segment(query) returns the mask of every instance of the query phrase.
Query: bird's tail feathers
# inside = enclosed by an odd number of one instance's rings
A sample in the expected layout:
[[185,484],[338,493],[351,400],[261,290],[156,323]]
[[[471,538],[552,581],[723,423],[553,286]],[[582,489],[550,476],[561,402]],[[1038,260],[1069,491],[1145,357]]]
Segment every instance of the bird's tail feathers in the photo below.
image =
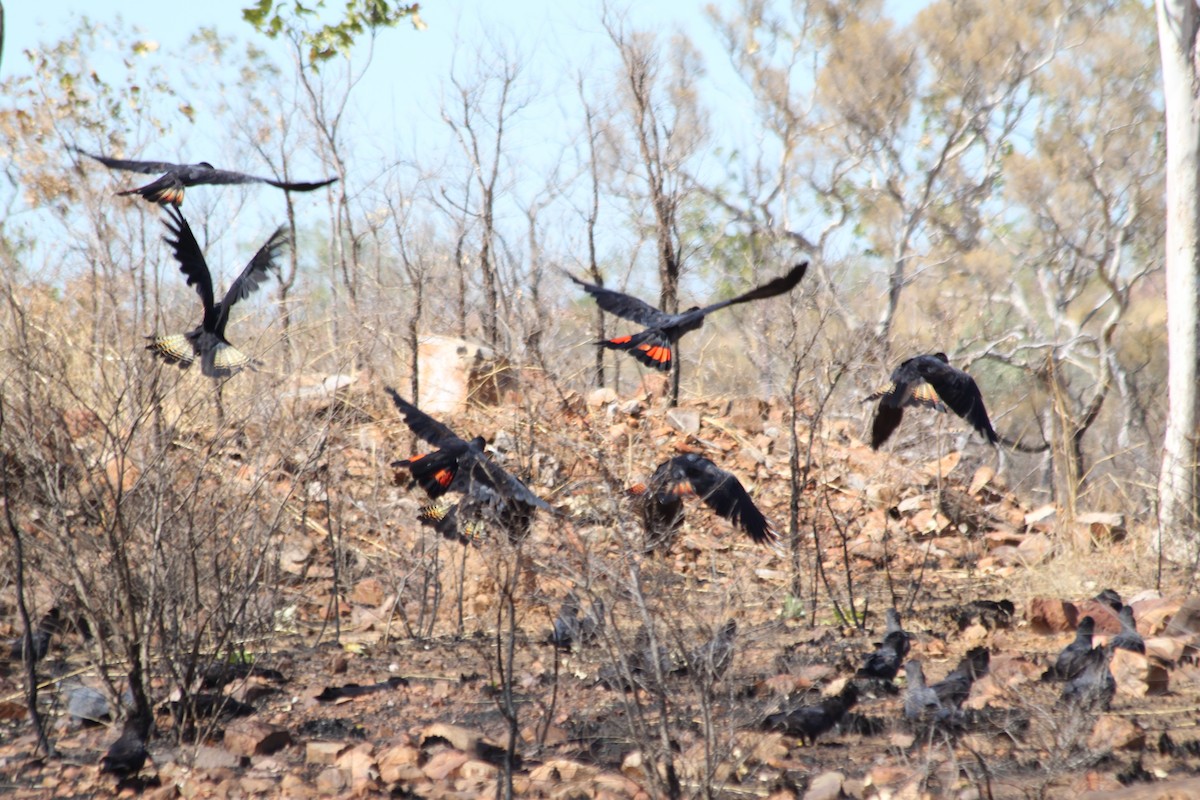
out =
[[171,334],[160,336],[146,336],[149,343],[146,348],[167,363],[176,365],[181,369],[187,369],[195,361],[195,351],[191,342],[185,334]]

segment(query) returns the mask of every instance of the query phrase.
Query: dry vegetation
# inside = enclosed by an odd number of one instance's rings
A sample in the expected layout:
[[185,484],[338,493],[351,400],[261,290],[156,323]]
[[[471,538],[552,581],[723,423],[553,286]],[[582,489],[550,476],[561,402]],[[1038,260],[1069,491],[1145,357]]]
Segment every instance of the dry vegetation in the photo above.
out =
[[[283,61],[203,31],[185,53],[158,58],[139,41],[119,64],[101,65],[105,31],[85,28],[26,54],[27,72],[7,79],[0,138],[13,154],[0,239],[0,529],[0,637],[50,635],[44,658],[0,661],[0,787],[17,797],[90,797],[118,790],[163,796],[634,797],[1046,797],[1145,783],[1188,796],[1200,762],[1194,570],[1152,557],[1153,494],[1162,430],[1161,160],[1152,17],[1142,5],[934,3],[901,25],[881,5],[730,4],[710,13],[753,102],[764,149],[731,157],[717,180],[699,163],[711,143],[696,51],[603,16],[607,58],[579,80],[566,143],[547,139],[548,166],[506,137],[548,129],[519,53],[496,50],[441,80],[448,150],[417,154],[363,176],[359,133],[344,123],[360,62],[305,63],[306,41],[288,27]],[[318,196],[190,189],[185,210],[223,286],[252,242],[285,219],[297,245],[268,302],[239,304],[230,337],[265,366],[218,382],[153,361],[143,337],[194,324],[198,305],[168,257],[156,208],[110,197],[121,178],[70,160],[68,146],[157,158],[161,131],[193,131],[204,116],[227,124],[230,164],[262,163],[271,174],[342,179]],[[554,507],[518,545],[495,533],[466,548],[417,523],[424,497],[387,466],[416,446],[381,387],[418,399],[465,376],[453,347],[477,351],[470,399],[442,418],[463,436],[485,435],[500,461]],[[992,674],[973,688],[969,724],[928,728],[903,722],[898,695],[863,696],[846,722],[811,744],[763,726],[767,714],[838,693],[880,636],[884,609],[899,608],[929,679],[942,678],[972,646],[991,650]],[[590,345],[617,330],[557,272],[560,266],[670,308],[731,296],[803,259],[813,268],[794,294],[717,313],[684,341],[680,407],[669,408],[667,380]],[[677,452],[700,452],[739,476],[781,535],[779,550],[761,548],[696,502],[671,552],[647,557],[628,488]],[[860,402],[904,355],[942,349],[977,378],[1003,445],[989,448],[956,417],[913,410],[881,453],[865,447],[871,409]],[[1133,605],[1151,655],[1113,661],[1119,689],[1111,711],[1084,713],[1058,705],[1059,686],[1037,680],[1081,615],[1106,613],[1088,598],[1111,586]],[[119,783],[97,765],[128,719],[153,718],[146,768]],[[570,596],[600,624],[594,636],[563,650],[548,641],[559,608]],[[737,627],[728,668],[696,650],[731,620]],[[979,620],[963,610],[976,599],[1013,601],[1012,618]],[[80,722],[83,697],[108,709],[100,725]]]

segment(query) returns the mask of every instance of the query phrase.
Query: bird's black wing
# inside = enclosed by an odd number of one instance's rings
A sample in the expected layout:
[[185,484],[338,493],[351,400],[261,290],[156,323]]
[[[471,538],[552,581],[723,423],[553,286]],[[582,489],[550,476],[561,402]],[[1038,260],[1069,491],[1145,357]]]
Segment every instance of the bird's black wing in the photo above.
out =
[[588,283],[566,272],[569,278],[593,296],[600,308],[619,317],[653,328],[665,327],[675,321],[675,315],[668,314],[635,297],[594,284]]
[[87,156],[110,168],[148,174],[155,174],[180,171],[186,169],[188,165],[177,164],[170,162],[130,160],[113,158],[101,155],[93,154],[74,146],[75,153]]
[[288,244],[289,238],[285,227],[280,226],[257,252],[236,280],[231,284],[222,301],[222,312],[226,315],[231,306],[247,297],[265,281],[268,271],[273,267],[280,250]]
[[168,220],[164,223],[174,238],[165,235],[164,240],[172,247],[175,259],[179,262],[181,271],[186,277],[188,285],[194,285],[201,299],[206,316],[213,310],[215,301],[211,274],[199,245],[189,225],[177,206],[165,206]]
[[733,305],[776,296],[789,292],[798,285],[804,276],[808,267],[808,261],[796,265],[787,273],[736,297],[709,305],[688,313],[687,317],[703,316],[721,308]]
[[311,191],[329,185],[338,179],[333,178],[318,182],[286,182],[264,177],[251,175],[234,171],[214,168],[195,175],[196,182],[215,185],[228,184],[265,183],[289,191]]
[[[536,507],[549,511],[553,510],[551,506],[535,494],[518,478],[505,470],[485,452],[472,452],[467,457],[471,462],[469,469],[464,470],[459,474],[465,477],[466,481],[482,485],[497,492],[503,500],[519,502],[527,506]],[[470,492],[473,487],[465,486],[462,490]]]
[[684,482],[712,509],[735,525],[743,528],[755,543],[767,544],[777,540],[777,534],[736,477],[717,466],[710,460],[699,456],[677,456],[669,462],[680,474]]
[[999,439],[990,422],[980,390],[971,376],[934,356],[921,356],[912,360],[914,368],[923,379],[933,386],[939,397],[959,416],[969,423],[992,443],[996,443]]
[[384,386],[385,390],[390,396],[410,429],[421,439],[442,448],[457,443],[465,447],[466,443],[447,426],[437,421],[401,397],[393,388]]

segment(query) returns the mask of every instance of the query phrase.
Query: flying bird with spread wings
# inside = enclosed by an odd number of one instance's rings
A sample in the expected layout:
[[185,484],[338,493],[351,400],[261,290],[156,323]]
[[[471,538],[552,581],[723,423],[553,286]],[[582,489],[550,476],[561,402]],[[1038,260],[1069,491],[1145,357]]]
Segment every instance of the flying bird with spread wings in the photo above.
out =
[[552,507],[532,492],[524,483],[497,464],[485,450],[486,442],[481,436],[467,441],[402,397],[392,387],[384,387],[413,433],[438,449],[393,462],[392,467],[409,469],[413,479],[433,500],[440,500],[448,491],[464,495],[458,502],[439,502],[422,509],[421,521],[430,524],[447,538],[476,543],[486,523],[498,524],[515,541],[526,535],[535,509],[553,511]]
[[879,399],[872,426],[871,448],[878,449],[901,423],[905,406],[916,405],[933,406],[933,400],[923,388],[926,383],[933,390],[934,396],[970,424],[992,444],[1000,441],[989,419],[980,390],[972,377],[966,372],[951,365],[946,354],[941,352],[930,355],[919,355],[904,361],[892,372],[889,387],[873,395]]
[[808,261],[796,265],[786,274],[736,297],[701,307],[693,307],[681,313],[667,313],[635,297],[586,282],[568,273],[568,277],[595,298],[599,307],[605,311],[644,326],[643,331],[596,342],[597,346],[627,352],[643,364],[664,372],[670,370],[674,356],[674,348],[683,335],[700,328],[708,314],[728,306],[773,297],[789,292],[799,284],[807,269]]
[[284,226],[280,226],[257,252],[218,303],[215,298],[212,276],[202,251],[188,223],[177,206],[167,206],[165,223],[170,235],[164,236],[190,286],[195,286],[203,307],[202,323],[189,333],[147,337],[151,343],[146,348],[167,362],[186,370],[198,356],[204,376],[227,377],[244,367],[253,367],[255,362],[228,342],[225,333],[231,307],[246,298],[264,283],[270,270],[279,268],[275,262],[280,250],[290,242]]
[[757,544],[774,545],[778,540],[778,534],[755,504],[741,482],[732,474],[722,469],[706,457],[690,453],[673,457],[660,465],[647,484],[637,484],[628,491],[639,500],[646,535],[645,552],[669,548],[683,520],[683,496],[697,496],[718,514],[743,530]]
[[177,164],[169,162],[129,160],[94,154],[75,147],[75,152],[88,157],[112,169],[148,174],[162,174],[153,181],[143,186],[117,192],[118,196],[137,194],[149,201],[165,205],[181,206],[184,200],[185,187],[206,184],[212,185],[229,184],[264,183],[288,191],[308,192],[335,183],[337,177],[315,182],[288,182],[216,168],[206,161],[193,164]]

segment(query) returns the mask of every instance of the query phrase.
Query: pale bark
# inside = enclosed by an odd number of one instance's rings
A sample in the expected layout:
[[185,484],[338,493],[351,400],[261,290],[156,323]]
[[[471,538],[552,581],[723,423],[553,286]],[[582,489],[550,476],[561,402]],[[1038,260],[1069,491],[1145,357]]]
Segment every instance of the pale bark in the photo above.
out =
[[1162,65],[1166,129],[1166,269],[1168,332],[1168,415],[1159,485],[1159,534],[1157,542],[1162,555],[1175,561],[1194,558],[1196,544],[1195,483],[1197,404],[1197,367],[1198,305],[1200,298],[1200,101],[1197,97],[1196,43],[1200,20],[1195,0],[1157,0],[1156,8]]

